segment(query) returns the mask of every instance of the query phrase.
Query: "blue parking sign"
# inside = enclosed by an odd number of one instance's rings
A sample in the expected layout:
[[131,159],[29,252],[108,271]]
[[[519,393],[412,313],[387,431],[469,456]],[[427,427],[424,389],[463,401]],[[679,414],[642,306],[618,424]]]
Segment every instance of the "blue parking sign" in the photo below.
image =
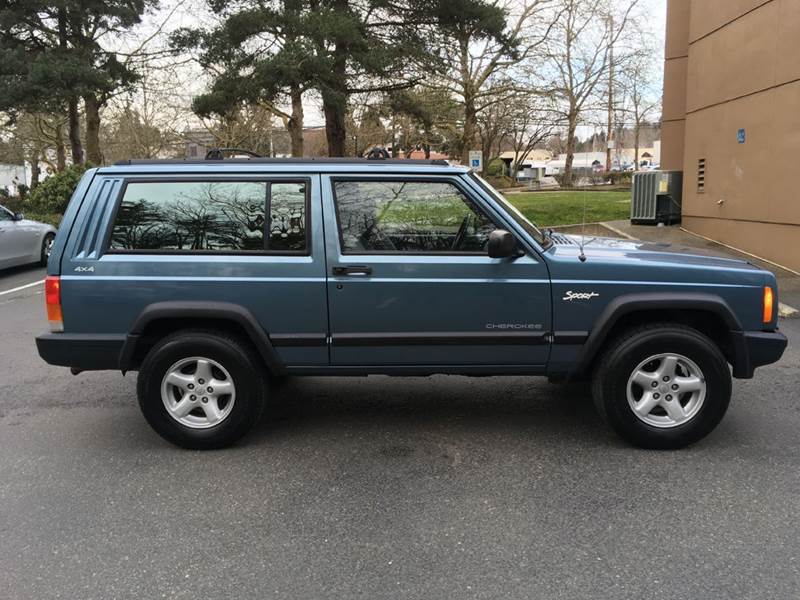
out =
[[739,128],[737,136],[739,145],[740,144],[744,144],[746,141],[746,130],[743,128]]
[[473,159],[471,163],[471,167],[476,168],[478,168],[480,165],[480,159]]

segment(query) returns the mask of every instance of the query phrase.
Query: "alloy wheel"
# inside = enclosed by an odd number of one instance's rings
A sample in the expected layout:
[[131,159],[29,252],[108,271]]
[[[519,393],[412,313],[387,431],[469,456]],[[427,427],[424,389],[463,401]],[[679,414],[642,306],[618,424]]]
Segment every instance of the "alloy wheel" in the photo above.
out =
[[705,377],[696,363],[681,354],[665,353],[652,356],[641,362],[633,371],[627,383],[627,397],[630,408],[640,420],[654,427],[663,428],[673,428],[685,424],[697,415],[705,402],[707,387]]
[[234,405],[236,395],[234,382],[228,371],[219,363],[211,359],[203,357],[190,357],[182,359],[171,366],[162,379],[161,390],[162,401],[169,415],[181,424],[194,429],[203,429],[213,427],[219,424],[229,416]]

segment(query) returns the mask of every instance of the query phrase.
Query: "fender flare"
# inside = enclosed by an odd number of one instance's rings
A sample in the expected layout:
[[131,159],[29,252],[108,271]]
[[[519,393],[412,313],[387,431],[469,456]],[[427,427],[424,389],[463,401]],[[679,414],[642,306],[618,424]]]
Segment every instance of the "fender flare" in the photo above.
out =
[[166,301],[151,304],[145,307],[134,322],[120,352],[119,363],[122,372],[130,370],[136,348],[147,325],[158,320],[181,319],[210,319],[234,322],[242,328],[256,348],[271,374],[276,375],[285,375],[285,367],[273,346],[267,333],[248,309],[234,303],[207,301]]
[[[595,326],[586,341],[579,357],[575,374],[587,373],[598,352],[607,339],[609,333],[616,324],[628,314],[643,311],[676,309],[681,310],[695,310],[711,312],[722,318],[731,333],[742,332],[741,323],[726,301],[722,298],[713,294],[697,293],[643,293],[618,296],[608,304],[595,322]],[[732,335],[731,340],[734,345],[734,369],[740,364],[747,364],[747,350],[736,343],[741,336]]]

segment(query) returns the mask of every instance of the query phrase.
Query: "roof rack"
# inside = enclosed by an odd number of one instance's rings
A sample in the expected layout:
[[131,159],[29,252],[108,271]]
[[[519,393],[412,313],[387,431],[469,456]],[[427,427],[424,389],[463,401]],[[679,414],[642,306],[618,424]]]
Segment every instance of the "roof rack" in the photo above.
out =
[[316,163],[329,164],[353,164],[374,166],[389,165],[401,166],[406,165],[417,165],[450,166],[447,160],[439,159],[374,159],[338,157],[282,158],[261,158],[205,159],[131,159],[116,161],[114,166],[169,164],[185,164],[218,166],[220,162],[236,164],[312,164]]
[[205,160],[223,160],[226,153],[233,154],[244,154],[251,158],[262,158],[262,156],[254,152],[240,148],[228,147],[224,147],[222,148],[213,148],[208,151],[205,156]]

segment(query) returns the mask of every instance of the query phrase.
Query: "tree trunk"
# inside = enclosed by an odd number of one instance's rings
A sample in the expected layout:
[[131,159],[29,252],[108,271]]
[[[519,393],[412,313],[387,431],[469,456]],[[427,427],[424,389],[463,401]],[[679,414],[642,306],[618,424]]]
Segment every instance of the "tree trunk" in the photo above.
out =
[[57,122],[55,130],[56,139],[55,140],[56,164],[56,170],[59,172],[63,172],[66,167],[66,149],[64,143],[61,124]]
[[[322,90],[323,113],[325,118],[326,128],[326,137],[329,157],[344,157],[346,153],[346,113],[348,96],[346,72],[348,53],[349,49],[344,41],[337,41],[333,59],[332,72],[333,76],[331,85]],[[335,2],[334,6],[339,9],[345,9],[348,2]]]
[[575,150],[575,135],[577,127],[577,115],[570,114],[568,118],[568,130],[566,150],[566,157],[563,180],[564,187],[571,187],[573,184],[573,166]]
[[290,92],[292,112],[287,124],[287,128],[290,136],[291,144],[291,153],[293,157],[303,157],[304,153],[304,138],[303,129],[304,115],[302,101],[302,92],[297,88],[292,88]]
[[345,156],[346,149],[345,106],[345,100],[341,94],[329,91],[322,94],[323,104],[323,111],[325,119],[326,129],[326,139],[328,147],[328,156],[333,157],[341,157]]
[[39,163],[40,157],[40,153],[37,151],[33,152],[30,158],[31,164],[31,177],[30,190],[32,191],[39,185],[40,173]]
[[68,135],[73,165],[83,164],[84,160],[84,154],[80,136],[80,121],[78,109],[78,102],[76,97],[68,100]]
[[[78,97],[72,97],[67,101],[68,115],[68,135],[71,149],[72,159],[74,164],[82,164],[84,160],[83,150],[80,139],[80,122],[78,108]],[[59,48],[62,52],[66,52],[68,47],[67,38],[67,17],[66,10],[63,6],[59,8],[57,17],[58,27]]]
[[102,158],[99,139],[100,123],[100,104],[96,96],[92,94],[88,94],[84,96],[84,102],[86,125],[86,158],[88,162],[94,165],[98,165],[102,164]]
[[475,137],[475,133],[477,129],[477,114],[473,98],[471,94],[467,93],[465,97],[464,129],[462,139],[462,165],[469,166],[469,153],[474,143]]

